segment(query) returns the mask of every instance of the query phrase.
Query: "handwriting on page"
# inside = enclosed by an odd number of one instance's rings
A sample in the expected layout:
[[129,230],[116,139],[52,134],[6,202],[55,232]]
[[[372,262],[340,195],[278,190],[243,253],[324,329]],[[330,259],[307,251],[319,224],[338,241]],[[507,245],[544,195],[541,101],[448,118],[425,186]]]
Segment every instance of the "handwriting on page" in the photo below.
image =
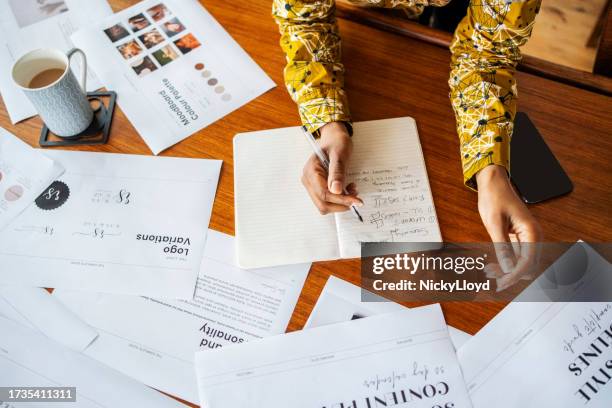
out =
[[411,172],[409,166],[399,166],[394,168],[362,170],[348,175],[363,193],[362,195],[365,202],[364,211],[365,221],[378,231],[385,232],[389,241],[401,241],[411,237],[425,236],[429,233],[427,225],[436,223],[435,211],[429,197],[427,189],[427,181],[422,177],[417,176]]

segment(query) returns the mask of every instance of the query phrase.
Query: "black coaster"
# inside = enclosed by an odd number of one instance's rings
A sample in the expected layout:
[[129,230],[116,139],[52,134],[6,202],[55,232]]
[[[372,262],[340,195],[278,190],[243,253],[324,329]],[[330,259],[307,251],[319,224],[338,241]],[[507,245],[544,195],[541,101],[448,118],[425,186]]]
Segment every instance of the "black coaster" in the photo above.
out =
[[108,141],[111,124],[115,108],[116,92],[112,91],[106,92],[88,92],[87,96],[90,102],[93,102],[97,105],[93,107],[94,111],[94,117],[89,127],[81,133],[77,135],[66,137],[60,137],[55,135],[44,125],[41,131],[39,143],[41,147],[73,146],[78,145],[95,145],[104,144]]

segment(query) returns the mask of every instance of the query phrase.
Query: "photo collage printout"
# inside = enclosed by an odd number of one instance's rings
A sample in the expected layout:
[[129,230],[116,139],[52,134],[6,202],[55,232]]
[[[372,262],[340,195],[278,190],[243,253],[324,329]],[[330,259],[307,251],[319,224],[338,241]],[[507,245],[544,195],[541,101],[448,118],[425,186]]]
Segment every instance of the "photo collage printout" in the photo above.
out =
[[117,92],[119,105],[153,152],[157,154],[217,120],[275,86],[273,82],[264,72],[196,0],[180,1],[167,0],[162,3],[158,0],[142,2],[109,17],[95,27],[78,31],[71,39],[86,52],[92,66],[108,88]]

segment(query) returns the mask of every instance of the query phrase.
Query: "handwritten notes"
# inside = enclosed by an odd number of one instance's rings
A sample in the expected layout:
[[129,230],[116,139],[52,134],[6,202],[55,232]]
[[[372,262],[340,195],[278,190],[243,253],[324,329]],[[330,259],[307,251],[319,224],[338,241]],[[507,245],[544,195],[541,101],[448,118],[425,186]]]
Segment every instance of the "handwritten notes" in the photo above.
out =
[[236,229],[239,265],[249,268],[360,256],[360,242],[440,242],[441,238],[416,126],[412,117],[354,123],[353,152],[347,180],[355,182],[365,205],[358,210],[364,218],[364,223],[359,222],[351,212],[321,217],[300,181],[303,164],[313,152],[299,128],[287,128],[237,135],[234,141],[236,207]]
[[575,354],[575,344],[583,340],[583,338],[591,336],[599,330],[603,330],[606,320],[606,315],[612,311],[612,304],[608,303],[594,303],[588,312],[579,321],[572,324],[570,329],[571,335],[567,336],[563,341],[563,350],[572,354]]
[[[440,242],[441,237],[415,122],[411,120],[404,122],[389,120],[356,124],[356,129],[361,131],[354,136],[355,149],[348,175],[349,181],[356,184],[365,205],[359,210],[364,218],[363,224],[354,219],[351,214],[337,214],[337,224],[341,257],[347,258],[360,256],[360,242]],[[382,126],[369,126],[381,122]]]
[[409,171],[408,166],[400,166],[393,169],[366,170],[348,175],[359,186],[368,205],[363,211],[365,223],[383,234],[379,234],[378,241],[401,241],[415,237],[427,237],[430,233],[429,226],[436,224],[435,208],[427,193],[428,186],[425,181]]

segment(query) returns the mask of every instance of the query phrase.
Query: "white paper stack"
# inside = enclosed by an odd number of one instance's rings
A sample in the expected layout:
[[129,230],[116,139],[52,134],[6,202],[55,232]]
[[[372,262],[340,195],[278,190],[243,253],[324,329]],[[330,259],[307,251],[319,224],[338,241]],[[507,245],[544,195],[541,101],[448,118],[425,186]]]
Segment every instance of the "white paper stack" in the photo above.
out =
[[0,387],[76,387],[76,402],[50,402],[44,401],[20,403],[16,406],[43,408],[51,406],[61,408],[98,408],[102,407],[125,408],[139,407],[162,408],[183,407],[183,405],[171,398],[157,392],[82,354],[61,345],[33,330],[0,316]]
[[61,164],[67,171],[52,183],[20,216],[12,220],[0,234],[0,264],[5,268],[0,275],[0,284],[58,288],[188,299],[192,298],[201,260],[221,167],[221,161],[72,151],[52,150],[43,152],[46,156]]
[[75,291],[57,290],[53,293],[61,302],[98,330],[101,335],[83,352],[150,386],[194,403],[198,403],[198,396],[194,364],[194,352],[201,350],[209,350],[284,333],[311,265],[302,264],[255,270],[243,270],[236,266],[233,237],[209,230],[193,300],[181,300],[91,293]]
[[454,349],[439,305],[433,305],[289,333],[223,349],[198,353],[195,360],[202,406],[211,408],[252,406],[273,408],[291,406],[295,407],[364,406],[400,406],[404,404],[421,408],[438,406],[472,407],[470,402]]

